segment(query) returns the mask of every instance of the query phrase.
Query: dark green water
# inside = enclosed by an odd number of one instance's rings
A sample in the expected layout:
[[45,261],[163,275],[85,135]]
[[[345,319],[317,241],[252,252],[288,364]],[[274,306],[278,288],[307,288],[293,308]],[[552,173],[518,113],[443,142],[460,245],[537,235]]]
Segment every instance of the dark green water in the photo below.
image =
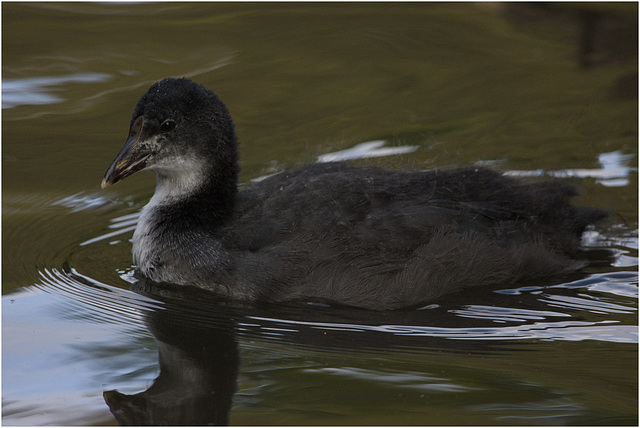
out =
[[[634,425],[638,424],[637,269],[638,187],[637,4],[537,5],[451,4],[55,3],[2,3],[2,422],[6,425],[99,425],[116,423],[103,397],[104,390],[136,395],[148,389],[159,375],[153,408],[158,421],[179,423],[197,415],[238,425],[286,424],[431,425]],[[132,107],[153,82],[165,76],[187,76],[215,90],[231,110],[241,143],[242,182],[333,155],[393,168],[430,168],[481,163],[531,180],[558,175],[579,185],[582,192],[576,203],[608,208],[614,216],[585,235],[585,256],[592,260],[583,278],[567,283],[507,290],[479,290],[440,301],[422,310],[402,313],[374,313],[317,307],[248,308],[141,295],[132,275],[130,240],[137,213],[153,193],[154,175],[142,173],[104,191],[98,189],[103,174],[125,140]],[[598,251],[607,247],[616,255],[612,266],[599,262]]]

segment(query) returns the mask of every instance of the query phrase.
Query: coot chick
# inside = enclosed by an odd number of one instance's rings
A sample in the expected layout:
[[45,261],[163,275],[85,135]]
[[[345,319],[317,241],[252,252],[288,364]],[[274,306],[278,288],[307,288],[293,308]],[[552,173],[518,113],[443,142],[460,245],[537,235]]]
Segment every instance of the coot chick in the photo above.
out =
[[214,92],[185,78],[168,78],[154,84],[135,106],[127,141],[107,171],[102,184],[104,188],[140,170],[155,170],[158,182],[153,197],[143,209],[133,237],[133,261],[147,278],[158,282],[197,287],[236,299],[272,302],[298,300],[328,302],[373,309],[393,309],[422,304],[469,287],[486,285],[505,286],[564,276],[577,270],[582,264],[572,259],[586,226],[607,216],[603,210],[573,207],[569,199],[576,194],[574,188],[558,181],[526,183],[485,168],[473,167],[415,172],[392,171],[340,162],[308,165],[271,176],[239,192],[238,187],[238,144],[230,113]]

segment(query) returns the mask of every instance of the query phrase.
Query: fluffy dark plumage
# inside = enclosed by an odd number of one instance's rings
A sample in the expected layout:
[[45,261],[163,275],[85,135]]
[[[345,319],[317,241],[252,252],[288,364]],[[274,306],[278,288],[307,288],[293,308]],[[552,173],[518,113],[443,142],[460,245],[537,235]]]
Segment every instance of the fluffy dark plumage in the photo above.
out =
[[159,181],[153,198],[143,210],[134,238],[134,260],[144,275],[155,281],[193,286],[244,300],[278,302],[292,300],[328,301],[372,309],[400,308],[425,303],[467,287],[486,285],[502,286],[559,277],[577,270],[582,264],[572,259],[586,226],[607,216],[601,209],[572,207],[569,199],[576,194],[574,188],[559,181],[527,183],[485,168],[465,168],[419,172],[392,171],[340,162],[310,165],[271,176],[237,193],[238,161],[237,142],[229,112],[214,93],[186,79],[166,79],[155,84],[136,106],[132,119],[129,140],[104,177],[103,188],[141,169],[155,170]]

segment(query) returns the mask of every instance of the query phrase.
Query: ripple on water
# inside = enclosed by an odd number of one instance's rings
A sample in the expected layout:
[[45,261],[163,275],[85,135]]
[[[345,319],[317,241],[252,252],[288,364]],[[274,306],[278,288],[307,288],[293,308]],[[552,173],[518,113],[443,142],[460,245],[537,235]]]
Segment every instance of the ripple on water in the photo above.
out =
[[[385,336],[384,346],[390,344],[389,339],[398,346],[404,346],[403,339],[408,338],[430,337],[435,339],[489,341],[538,340],[570,341],[589,340],[622,343],[637,343],[637,325],[621,321],[625,315],[632,321],[637,317],[637,288],[629,283],[638,278],[636,272],[594,275],[579,281],[548,287],[527,287],[490,293],[493,304],[478,303],[461,306],[433,305],[423,310],[380,313],[339,308],[306,305],[276,307],[268,309],[239,305],[233,311],[238,334],[242,337],[262,337],[268,340],[301,342],[306,343],[308,337],[332,332],[332,339],[342,335],[346,341],[359,337]],[[106,284],[79,272],[75,268],[66,267],[62,270],[52,268],[40,270],[40,279],[32,288],[52,295],[65,309],[61,312],[65,318],[90,320],[94,322],[124,324],[131,322],[139,329],[145,313],[168,308],[182,313],[185,319],[197,317],[200,323],[215,325],[222,315],[216,302],[197,302],[181,296],[176,299],[163,298],[159,300]],[[374,340],[364,347],[373,347],[382,342]],[[127,272],[128,281],[135,283],[135,279]],[[362,344],[355,340],[354,347]]]
[[65,310],[61,312],[64,318],[72,320],[81,319],[99,323],[110,323],[122,325],[132,325],[139,330],[144,312],[161,309],[163,305],[159,301],[116,287],[100,282],[78,272],[73,268],[67,267],[63,270],[53,269],[46,269],[40,272],[40,282],[34,284],[33,288],[52,295]]

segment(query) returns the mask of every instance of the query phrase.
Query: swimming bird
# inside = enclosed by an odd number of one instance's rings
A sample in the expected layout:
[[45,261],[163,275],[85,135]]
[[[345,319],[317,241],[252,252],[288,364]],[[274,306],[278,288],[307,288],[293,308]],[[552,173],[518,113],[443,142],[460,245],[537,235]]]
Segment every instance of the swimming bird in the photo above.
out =
[[466,167],[420,171],[395,171],[343,162],[331,162],[307,165],[272,175],[242,190],[238,190],[239,160],[238,142],[230,112],[214,92],[186,78],[167,78],[152,85],[134,108],[126,143],[103,177],[102,189],[140,170],[155,171],[157,183],[153,196],[141,212],[132,240],[133,262],[144,276],[152,281],[202,289],[234,299],[256,302],[281,302],[292,301],[325,302],[378,310],[403,308],[427,303],[477,285],[509,286],[562,277],[579,269],[584,264],[573,259],[586,226],[607,216],[601,209],[573,206],[569,200],[577,194],[573,187],[560,181],[525,182],[484,167]]

